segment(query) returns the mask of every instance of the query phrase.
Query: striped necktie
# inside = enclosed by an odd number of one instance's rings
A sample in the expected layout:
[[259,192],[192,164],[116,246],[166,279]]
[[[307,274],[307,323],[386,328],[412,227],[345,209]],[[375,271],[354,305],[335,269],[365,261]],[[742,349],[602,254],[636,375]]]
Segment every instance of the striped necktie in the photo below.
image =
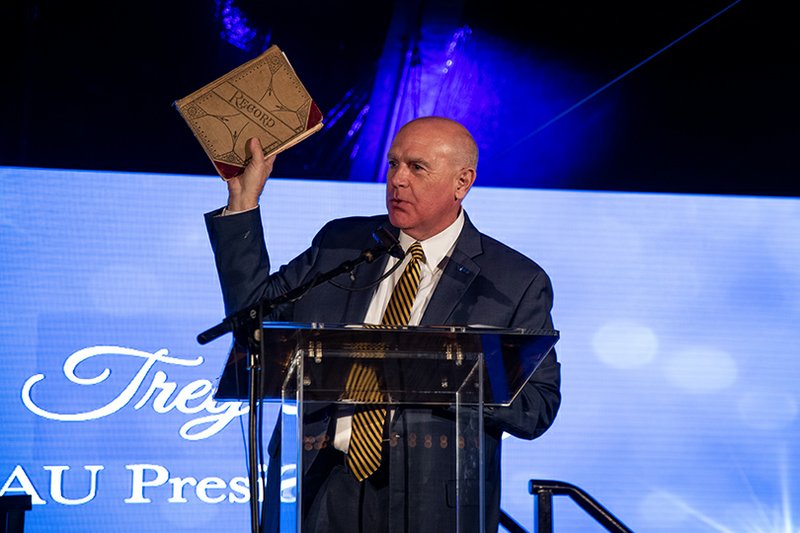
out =
[[[352,431],[347,458],[348,466],[358,480],[363,481],[379,468],[381,460],[383,429],[386,417],[386,407],[375,407],[371,405],[356,405],[352,421]],[[419,286],[421,274],[421,263],[426,261],[423,250],[419,242],[414,242],[406,253],[412,257],[393,291],[382,320],[382,325],[407,325]],[[359,391],[349,396],[354,400],[377,403],[383,399],[378,386],[378,380],[373,368],[356,363],[353,367],[344,389]]]

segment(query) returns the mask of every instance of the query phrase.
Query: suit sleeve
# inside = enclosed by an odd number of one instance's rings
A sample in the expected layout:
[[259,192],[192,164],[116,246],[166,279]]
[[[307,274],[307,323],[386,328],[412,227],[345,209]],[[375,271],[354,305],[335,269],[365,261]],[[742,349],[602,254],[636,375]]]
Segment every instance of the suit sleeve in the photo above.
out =
[[[270,276],[270,262],[265,241],[259,208],[234,215],[220,216],[221,210],[211,212],[204,215],[219,278],[226,316],[230,315],[265,298],[274,298],[302,284],[312,270],[318,254],[319,245],[324,229],[315,237],[312,246]],[[291,319],[291,305],[286,305],[276,311],[272,319]]]
[[[551,350],[509,407],[494,408],[487,407],[485,421],[488,430],[498,432],[506,432],[523,439],[533,439],[543,434],[554,422],[561,402],[560,385],[560,364],[557,360],[555,350]],[[551,314],[553,295],[550,279],[544,271],[540,270],[527,286],[515,312],[511,327],[530,329],[553,329]]]

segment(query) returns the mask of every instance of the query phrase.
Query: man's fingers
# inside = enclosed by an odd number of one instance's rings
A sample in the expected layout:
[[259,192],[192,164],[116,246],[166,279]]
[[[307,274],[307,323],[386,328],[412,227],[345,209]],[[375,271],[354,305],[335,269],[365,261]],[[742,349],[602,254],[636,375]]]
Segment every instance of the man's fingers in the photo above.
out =
[[273,169],[274,163],[276,159],[276,155],[271,155],[271,156],[265,159],[264,161],[266,166],[267,175],[268,177],[271,173]]
[[259,139],[256,137],[251,137],[247,142],[245,147],[246,149],[246,157],[249,158],[257,157],[263,160],[263,149]]

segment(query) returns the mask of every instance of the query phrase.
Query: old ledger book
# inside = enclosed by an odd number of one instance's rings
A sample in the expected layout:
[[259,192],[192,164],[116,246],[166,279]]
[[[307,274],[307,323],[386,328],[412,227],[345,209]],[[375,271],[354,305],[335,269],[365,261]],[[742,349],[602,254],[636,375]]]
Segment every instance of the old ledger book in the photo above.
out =
[[255,136],[260,139],[266,157],[288,149],[323,127],[323,116],[282,51],[274,44],[265,52],[184,98],[175,101],[174,105],[191,129],[222,178],[228,180],[241,173],[248,161],[245,146],[248,139]]

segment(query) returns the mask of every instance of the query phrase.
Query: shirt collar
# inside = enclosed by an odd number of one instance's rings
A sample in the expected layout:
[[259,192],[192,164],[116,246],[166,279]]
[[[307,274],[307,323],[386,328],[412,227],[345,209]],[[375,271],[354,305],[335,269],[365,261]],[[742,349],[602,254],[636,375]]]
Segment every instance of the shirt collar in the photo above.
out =
[[[465,221],[465,217],[463,207],[459,212],[458,216],[452,224],[439,233],[431,237],[420,242],[424,251],[426,260],[426,265],[432,270],[441,264],[443,259],[450,254],[463,228]],[[401,231],[399,237],[400,246],[405,252],[417,240]]]

